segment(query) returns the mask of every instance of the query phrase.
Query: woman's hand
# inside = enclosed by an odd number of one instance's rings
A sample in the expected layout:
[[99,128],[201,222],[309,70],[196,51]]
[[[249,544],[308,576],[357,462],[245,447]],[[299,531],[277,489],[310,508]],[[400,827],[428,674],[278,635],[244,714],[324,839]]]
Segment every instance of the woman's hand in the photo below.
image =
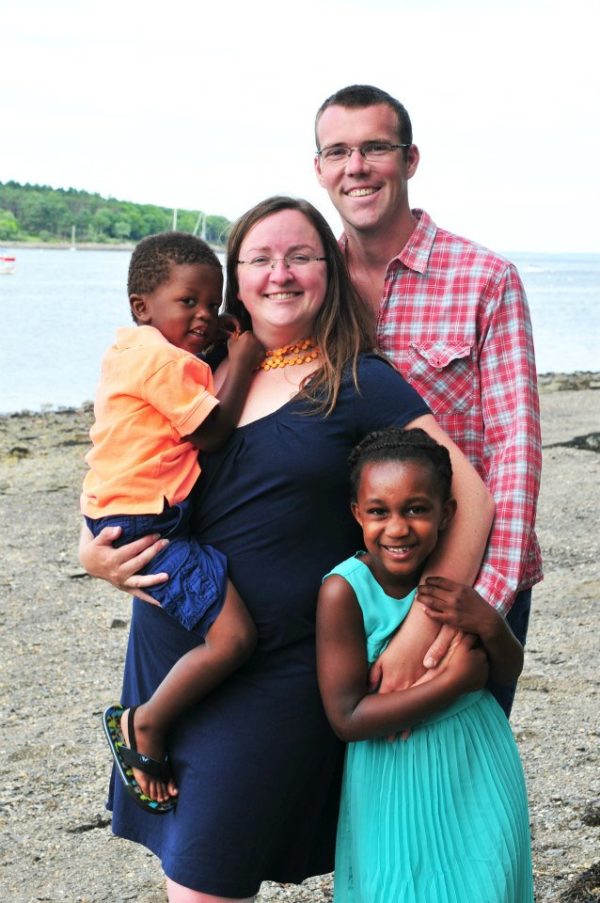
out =
[[156,554],[168,544],[168,540],[162,539],[156,533],[117,548],[112,547],[113,541],[117,539],[121,532],[121,527],[105,527],[95,539],[84,523],[81,531],[79,547],[80,562],[86,571],[92,576],[106,580],[118,589],[133,595],[142,600],[156,605],[160,604],[142,589],[166,582],[170,577],[165,573],[141,575],[137,572],[151,561]]

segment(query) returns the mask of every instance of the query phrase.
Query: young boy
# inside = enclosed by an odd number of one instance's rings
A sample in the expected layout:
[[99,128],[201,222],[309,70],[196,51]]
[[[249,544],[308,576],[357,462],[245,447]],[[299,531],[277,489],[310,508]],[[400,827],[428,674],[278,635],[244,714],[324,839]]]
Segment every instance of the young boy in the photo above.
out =
[[264,357],[264,349],[250,332],[232,334],[228,341],[229,367],[227,379],[215,397],[210,367],[197,356],[216,340],[223,283],[221,264],[206,243],[188,234],[168,231],[145,239],[136,246],[129,266],[128,291],[132,315],[137,326],[118,330],[116,342],[104,356],[100,385],[95,402],[95,422],[90,433],[93,447],[86,458],[90,468],[84,480],[80,506],[89,528],[95,536],[106,526],[120,526],[119,545],[154,532],[169,538],[169,544],[146,569],[170,574],[168,582],[152,588],[152,595],[166,612],[199,637],[199,645],[178,661],[148,702],[134,708],[110,707],[105,711],[104,726],[119,775],[138,805],[158,814],[172,809],[177,791],[164,754],[166,729],[182,710],[203,697],[248,657],[255,645],[255,628],[237,592],[227,578],[227,561],[215,548],[199,545],[189,532],[190,492],[199,475],[198,450],[215,451],[227,438],[237,423],[254,371]]

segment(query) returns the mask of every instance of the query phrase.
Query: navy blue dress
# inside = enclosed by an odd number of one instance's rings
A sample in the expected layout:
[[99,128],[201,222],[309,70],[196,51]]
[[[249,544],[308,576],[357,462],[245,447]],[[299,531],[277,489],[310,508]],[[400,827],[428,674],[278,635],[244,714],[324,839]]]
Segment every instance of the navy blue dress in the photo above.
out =
[[[352,447],[371,430],[393,425],[403,426],[430,410],[394,369],[373,355],[363,356],[359,369],[360,395],[349,378],[344,381],[335,411],[330,417],[306,416],[307,403],[294,399],[272,414],[237,429],[222,451],[206,457],[199,483],[195,532],[200,541],[215,546],[228,556],[230,573],[258,628],[259,645],[251,660],[201,703],[189,709],[169,734],[169,752],[180,793],[175,811],[160,817],[142,811],[114,782],[113,827],[115,834],[144,844],[160,858],[166,875],[184,886],[207,893],[236,898],[256,894],[262,881],[293,882],[332,870],[343,750],[327,723],[318,693],[315,656],[315,605],[322,576],[361,546],[360,534],[349,510],[347,458]],[[134,599],[122,701],[126,706],[146,700],[177,659],[196,644],[196,638],[158,608]]]

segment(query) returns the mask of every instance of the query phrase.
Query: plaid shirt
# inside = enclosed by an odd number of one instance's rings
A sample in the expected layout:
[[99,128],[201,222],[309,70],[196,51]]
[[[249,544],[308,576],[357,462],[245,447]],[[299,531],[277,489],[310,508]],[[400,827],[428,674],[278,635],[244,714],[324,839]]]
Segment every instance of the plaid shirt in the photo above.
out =
[[496,514],[485,557],[475,585],[480,594],[503,614],[508,613],[517,591],[530,587],[542,578],[540,551],[534,529],[541,468],[541,442],[536,372],[529,311],[523,285],[513,265],[484,248],[438,228],[424,211],[414,210],[419,222],[401,252],[388,264],[377,324],[378,343],[429,405],[438,422],[471,461],[495,498]]

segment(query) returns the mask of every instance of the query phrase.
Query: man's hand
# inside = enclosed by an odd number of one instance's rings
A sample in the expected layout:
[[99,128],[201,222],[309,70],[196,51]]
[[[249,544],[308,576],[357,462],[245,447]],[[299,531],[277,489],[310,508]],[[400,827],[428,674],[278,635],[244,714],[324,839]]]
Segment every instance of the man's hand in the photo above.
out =
[[423,668],[420,662],[412,661],[402,655],[402,643],[404,639],[400,631],[392,640],[386,649],[372,665],[369,671],[369,688],[371,692],[387,693],[406,689],[416,683],[423,674]]
[[424,657],[435,659],[435,664],[442,660],[450,644],[455,631],[440,631],[439,625],[426,615],[422,607],[417,603],[418,595],[403,623],[385,650],[371,667],[369,678],[370,689],[385,693],[406,689],[416,683],[425,673]]
[[488,678],[489,668],[487,657],[476,636],[472,634],[458,634],[456,638],[452,643],[446,659],[439,665],[440,671],[444,671],[455,681],[461,695],[465,693],[473,692],[484,687]]
[[423,666],[427,669],[431,669],[436,668],[450,650],[452,642],[457,635],[457,629],[443,624],[435,640],[426,653],[423,660]]

